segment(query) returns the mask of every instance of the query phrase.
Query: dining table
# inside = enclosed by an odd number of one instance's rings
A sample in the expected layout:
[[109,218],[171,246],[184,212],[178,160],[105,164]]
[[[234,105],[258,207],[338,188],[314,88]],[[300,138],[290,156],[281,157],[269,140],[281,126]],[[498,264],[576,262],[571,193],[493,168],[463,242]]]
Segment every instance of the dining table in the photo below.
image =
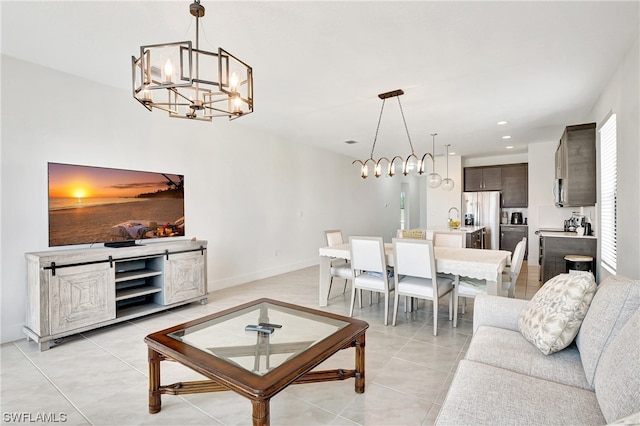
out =
[[[437,272],[441,273],[478,279],[487,281],[487,294],[493,295],[506,296],[506,292],[502,288],[502,274],[511,257],[511,252],[504,250],[489,250],[468,248],[446,247],[435,246],[434,251]],[[319,249],[320,262],[319,285],[319,307],[327,306],[331,279],[331,264],[333,260],[338,259],[350,260],[350,243],[345,243]],[[391,243],[384,243],[386,261],[388,266],[394,266],[393,246]]]

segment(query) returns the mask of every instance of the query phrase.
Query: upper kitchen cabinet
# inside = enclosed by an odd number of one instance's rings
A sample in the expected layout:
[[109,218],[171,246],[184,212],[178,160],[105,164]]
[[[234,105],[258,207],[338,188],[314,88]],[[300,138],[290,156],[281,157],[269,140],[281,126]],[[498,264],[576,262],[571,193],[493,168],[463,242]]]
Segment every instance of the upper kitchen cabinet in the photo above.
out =
[[502,186],[502,207],[506,208],[519,207],[528,207],[528,164],[524,163],[522,164],[503,165],[501,170]]
[[590,123],[566,127],[556,151],[555,159],[556,181],[556,206],[563,207],[593,206],[596,202],[596,154],[595,150],[596,132],[596,123]]
[[464,170],[464,192],[485,191],[500,191],[502,188],[502,168],[499,166],[493,166],[489,167],[466,167]]

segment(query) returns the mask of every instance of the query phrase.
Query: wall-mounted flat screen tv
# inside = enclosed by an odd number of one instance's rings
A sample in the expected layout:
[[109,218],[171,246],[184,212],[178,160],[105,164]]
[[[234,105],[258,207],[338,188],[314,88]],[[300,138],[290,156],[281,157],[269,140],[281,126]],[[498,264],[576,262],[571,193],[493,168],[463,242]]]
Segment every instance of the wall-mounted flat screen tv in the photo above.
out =
[[107,246],[126,246],[135,244],[138,240],[185,236],[184,204],[184,176],[176,174],[129,170],[57,163],[48,163],[49,247],[72,245],[103,243]]

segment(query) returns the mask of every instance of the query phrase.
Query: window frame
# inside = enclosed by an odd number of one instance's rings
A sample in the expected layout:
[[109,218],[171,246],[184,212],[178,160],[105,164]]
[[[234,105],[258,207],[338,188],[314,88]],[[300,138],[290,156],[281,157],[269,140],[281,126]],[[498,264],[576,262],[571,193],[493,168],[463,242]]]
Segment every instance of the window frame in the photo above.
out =
[[599,159],[600,166],[599,171],[599,212],[600,228],[599,232],[600,240],[600,266],[615,276],[617,272],[617,185],[618,178],[617,171],[617,118],[616,113],[612,111],[607,116],[598,130],[600,142]]

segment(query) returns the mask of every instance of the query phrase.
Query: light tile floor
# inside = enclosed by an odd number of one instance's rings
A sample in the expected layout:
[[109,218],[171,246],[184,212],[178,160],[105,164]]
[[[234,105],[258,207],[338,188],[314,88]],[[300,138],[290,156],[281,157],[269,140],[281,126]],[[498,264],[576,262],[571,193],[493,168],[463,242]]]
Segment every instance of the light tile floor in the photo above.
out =
[[[142,339],[149,333],[262,297],[268,297],[348,316],[350,289],[342,295],[343,281],[334,282],[328,308],[318,308],[318,267],[312,267],[227,289],[211,292],[208,305],[194,304],[67,338],[60,344],[45,352],[39,352],[36,344],[25,339],[0,346],[2,423],[30,422],[40,424],[97,425],[251,425],[251,403],[233,392],[224,392],[178,396],[162,395],[162,412],[148,414],[148,377],[147,348]],[[448,318],[447,298],[441,299],[437,338],[432,335],[432,302],[421,301],[417,311],[406,314],[400,304],[397,326],[383,326],[383,300],[377,303],[361,308],[356,307],[353,315],[368,322],[366,354],[366,390],[364,394],[355,394],[353,380],[289,386],[271,400],[271,424],[276,425],[430,425],[434,423],[458,363],[465,353],[471,338],[473,306],[470,302],[466,315],[460,315],[458,328],[454,329]],[[528,268],[526,261],[516,287],[516,298],[530,299],[539,287],[537,266]],[[162,362],[162,384],[203,379],[198,374],[176,363]],[[321,368],[352,368],[354,357],[353,348],[334,355]]]

